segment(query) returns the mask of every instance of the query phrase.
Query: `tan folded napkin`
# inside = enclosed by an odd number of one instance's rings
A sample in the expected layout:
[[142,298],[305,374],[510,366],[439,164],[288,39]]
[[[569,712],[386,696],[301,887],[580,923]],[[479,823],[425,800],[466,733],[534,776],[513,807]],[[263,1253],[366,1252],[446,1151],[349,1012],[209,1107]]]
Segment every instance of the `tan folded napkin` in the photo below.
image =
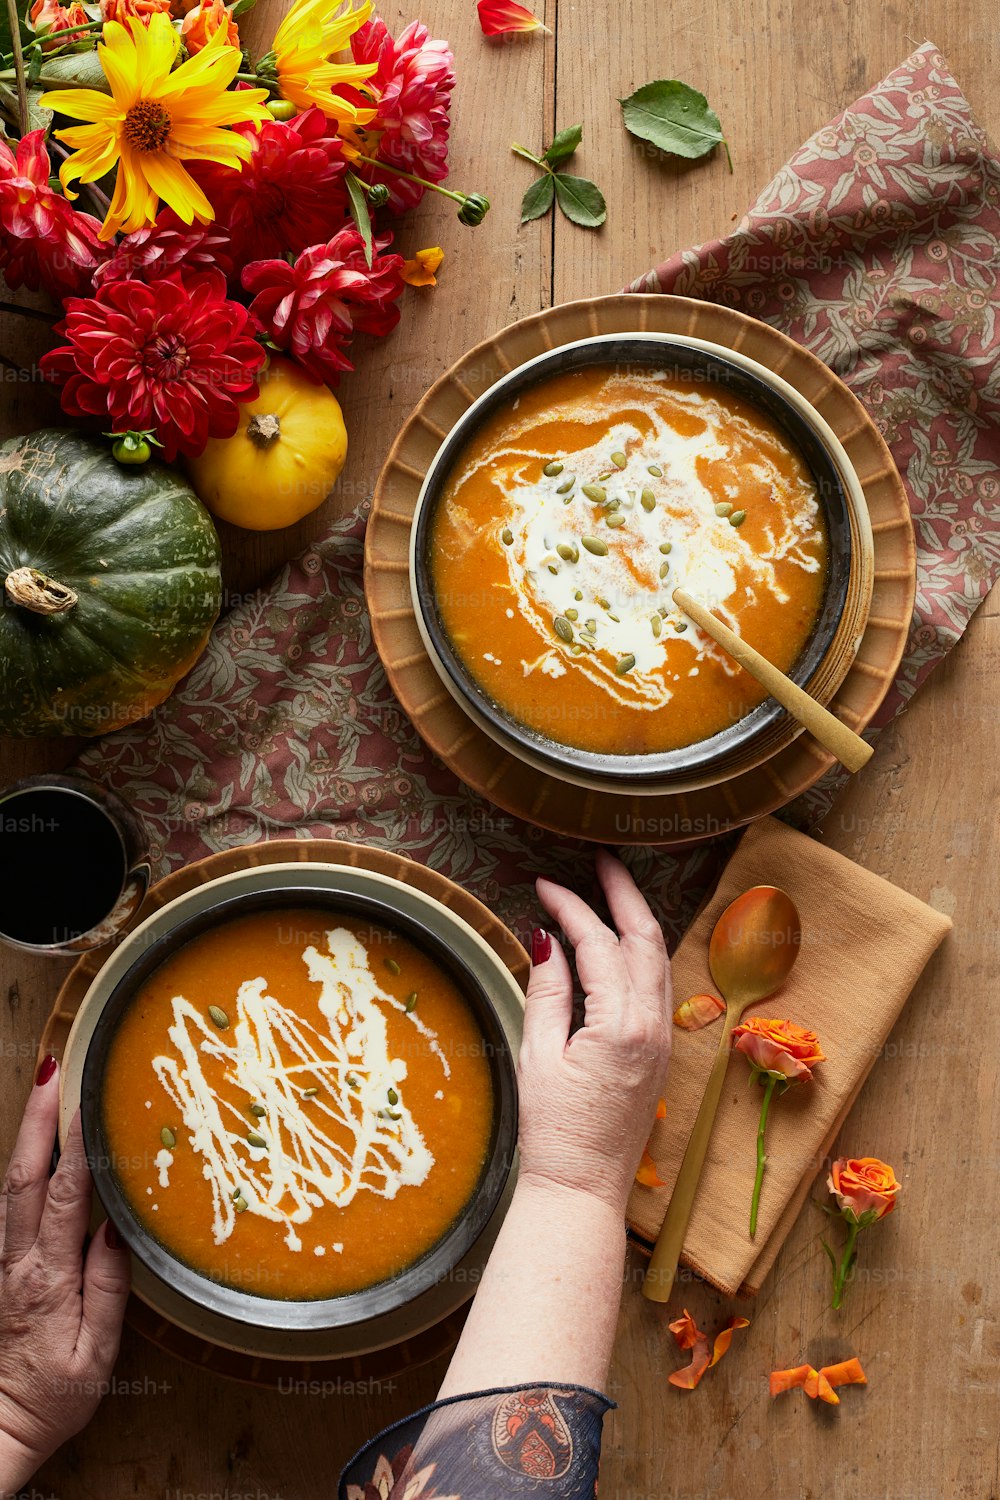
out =
[[[749,1085],[750,1067],[742,1053],[732,1056],[683,1251],[682,1263],[727,1294],[756,1295],[771,1267],[850,1108],[924,966],[952,925],[947,916],[783,823],[767,817],[749,827],[710,898],[685,934],[673,959],[675,1005],[697,992],[716,992],[708,967],[709,938],[718,916],[735,897],[756,884],[780,885],[795,901],[802,924],[802,948],[789,980],[773,997],[745,1013],[790,1019],[816,1032],[827,1060],[816,1066],[812,1081],[795,1085],[773,1103],[767,1127],[767,1167],[755,1240],[749,1239],[748,1220],[755,1169],[755,1138],[762,1091]],[[667,1117],[655,1124],[650,1147],[663,1188],[634,1187],[628,1206],[629,1226],[645,1241],[656,1240],[719,1042],[721,1020],[693,1033],[674,1027],[672,1057],[665,1086]],[[878,1154],[878,1142],[852,1142],[858,1154]]]

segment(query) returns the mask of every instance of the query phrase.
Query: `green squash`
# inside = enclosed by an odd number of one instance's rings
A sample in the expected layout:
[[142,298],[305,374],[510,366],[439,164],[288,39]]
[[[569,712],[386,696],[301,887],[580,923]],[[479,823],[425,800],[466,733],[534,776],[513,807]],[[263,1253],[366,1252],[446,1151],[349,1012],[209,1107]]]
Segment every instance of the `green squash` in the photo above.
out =
[[0,579],[4,607],[0,611],[0,733],[17,736],[100,734],[141,719],[165,698],[202,652],[221,605],[220,548],[213,522],[194,492],[178,473],[152,461],[141,467],[122,467],[112,458],[107,445],[70,430],[47,429],[13,439],[0,446]]

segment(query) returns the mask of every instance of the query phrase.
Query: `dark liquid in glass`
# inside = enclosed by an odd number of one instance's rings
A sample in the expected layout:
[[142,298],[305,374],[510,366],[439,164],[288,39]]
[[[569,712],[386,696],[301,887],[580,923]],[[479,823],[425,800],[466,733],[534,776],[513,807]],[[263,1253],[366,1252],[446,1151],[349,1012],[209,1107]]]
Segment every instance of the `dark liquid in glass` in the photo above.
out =
[[127,870],[125,849],[116,827],[102,809],[83,796],[53,787],[26,790],[0,802],[0,933],[20,943],[42,946],[66,943],[95,928],[109,916],[122,891]]

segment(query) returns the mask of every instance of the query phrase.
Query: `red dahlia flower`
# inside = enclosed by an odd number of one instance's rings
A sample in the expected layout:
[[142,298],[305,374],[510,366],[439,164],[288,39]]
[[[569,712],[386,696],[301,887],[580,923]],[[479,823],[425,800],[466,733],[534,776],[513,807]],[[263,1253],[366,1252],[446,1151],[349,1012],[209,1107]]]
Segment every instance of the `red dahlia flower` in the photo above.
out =
[[97,238],[101,225],[96,219],[76,209],[49,185],[51,167],[44,143],[44,130],[36,130],[24,136],[17,145],[16,155],[0,137],[0,269],[12,290],[24,285],[35,291],[41,286],[57,301],[89,290],[95,269],[110,253],[110,248]]
[[215,267],[229,277],[233,270],[228,238],[213,225],[185,225],[167,208],[158,215],[155,224],[122,237],[109,260],[100,266],[94,276],[95,289],[113,281],[137,279],[147,282],[160,279],[182,270],[188,273]]
[[322,112],[313,106],[288,123],[272,121],[258,129],[252,124],[234,126],[235,131],[254,143],[254,152],[239,172],[205,160],[186,164],[214,207],[216,225],[228,233],[235,264],[298,252],[333,235],[344,224],[347,201],[344,183],[345,162],[340,140],[326,135],[327,124]]
[[[350,40],[355,61],[378,63],[377,72],[364,83],[364,90],[376,99],[377,116],[367,127],[344,131],[349,143],[356,145],[363,155],[378,158],[435,184],[446,178],[450,98],[454,83],[453,58],[446,41],[431,38],[425,25],[413,21],[394,42],[382,20],[377,18],[363,25]],[[383,181],[390,191],[390,207],[398,214],[418,203],[426,189],[394,174],[359,164],[358,173],[367,181]]]
[[93,298],[69,300],[64,321],[56,328],[69,342],[41,357],[43,374],[62,385],[62,406],[69,415],[99,418],[102,427],[116,431],[152,430],[169,462],[180,452],[194,457],[202,452],[209,437],[230,437],[238,428],[238,403],[257,398],[256,373],[264,361],[264,350],[249,333],[250,319],[245,307],[227,300],[225,279],[220,270],[207,270],[182,279],[179,274],[153,281],[121,280],[100,287]]
[[393,304],[403,290],[403,257],[379,253],[392,241],[389,235],[376,239],[372,267],[367,267],[362,237],[354,228],[345,228],[325,244],[312,245],[291,265],[282,260],[256,261],[243,269],[243,286],[254,297],[250,309],[272,341],[295,358],[317,381],[338,384],[340,372],[354,368],[344,353],[356,330],[384,336],[399,320],[399,310]]

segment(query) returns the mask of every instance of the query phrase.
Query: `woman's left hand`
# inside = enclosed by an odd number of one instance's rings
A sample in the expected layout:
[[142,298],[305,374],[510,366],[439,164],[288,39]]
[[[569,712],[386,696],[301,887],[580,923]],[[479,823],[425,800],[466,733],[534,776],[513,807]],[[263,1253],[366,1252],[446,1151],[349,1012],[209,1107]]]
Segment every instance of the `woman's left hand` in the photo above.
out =
[[89,1422],[107,1386],[118,1350],[129,1285],[129,1258],[106,1223],[98,1230],[84,1256],[91,1201],[91,1183],[78,1114],[74,1120],[56,1172],[49,1176],[58,1115],[58,1075],[53,1059],[46,1059],[27,1105],[0,1198],[0,1494],[16,1492],[55,1449]]

